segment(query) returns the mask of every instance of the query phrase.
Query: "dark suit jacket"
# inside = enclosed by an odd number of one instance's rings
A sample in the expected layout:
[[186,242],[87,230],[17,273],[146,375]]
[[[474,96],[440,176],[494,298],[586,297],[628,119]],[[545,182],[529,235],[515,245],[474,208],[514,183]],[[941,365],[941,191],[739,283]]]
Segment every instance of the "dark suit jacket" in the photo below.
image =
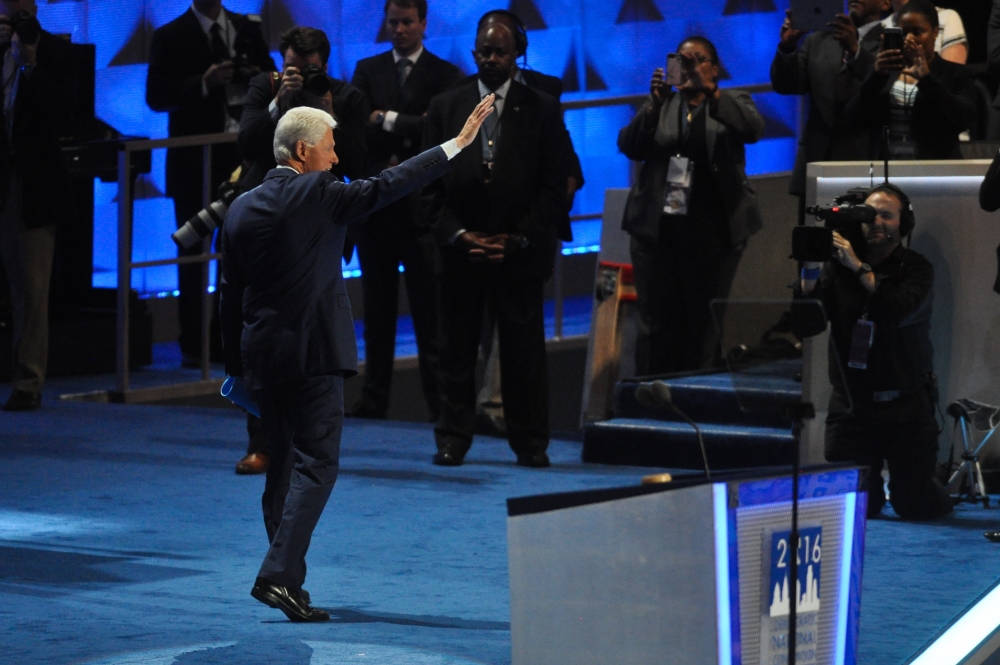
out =
[[869,146],[868,131],[848,124],[843,118],[843,108],[872,69],[884,28],[879,24],[870,30],[860,44],[857,56],[849,66],[843,63],[843,48],[830,32],[816,32],[806,36],[797,50],[790,53],[777,50],[770,69],[770,79],[776,93],[791,95],[809,94],[810,105],[807,122],[801,137],[789,189],[790,194],[801,195],[805,193],[806,163],[811,162],[833,160],[862,160],[867,158]]
[[[982,209],[988,212],[994,212],[1000,208],[1000,153],[994,158],[982,183],[979,192],[979,202]],[[993,288],[995,292],[1000,293],[1000,246],[997,247],[998,273]]]
[[259,389],[299,381],[306,377],[339,374],[349,376],[357,373],[357,354],[352,312],[342,274],[341,255],[347,226],[449,171],[445,152],[438,146],[374,178],[345,184],[327,171],[301,175],[285,167],[270,171],[261,186],[237,198],[229,209],[225,223],[223,271],[220,305],[227,374],[240,376],[246,369],[249,387]]
[[401,161],[419,153],[425,121],[424,115],[433,97],[452,87],[461,74],[457,67],[433,54],[425,48],[419,59],[411,69],[402,88],[398,84],[398,74],[392,50],[358,61],[351,83],[366,95],[371,110],[381,109],[396,111],[398,115],[393,132],[389,132],[367,122],[368,148],[366,175],[375,175],[388,166],[391,156],[396,155]]
[[13,124],[10,136],[0,127],[0,193],[5,201],[11,173],[17,174],[21,180],[22,192],[22,219],[29,229],[57,223],[70,203],[67,185],[68,179],[65,160],[60,149],[58,138],[64,112],[63,91],[66,85],[65,75],[69,70],[70,45],[65,40],[43,31],[38,45],[36,66],[30,75],[21,74],[15,99]]
[[[251,162],[250,169],[240,182],[244,192],[260,184],[265,176],[276,164],[273,151],[273,143],[276,124],[272,119],[268,108],[275,95],[278,83],[272,85],[272,73],[265,71],[251,80],[240,123],[240,130],[237,144],[242,158]],[[357,88],[337,79],[330,78],[334,116],[338,122],[338,127],[334,130],[335,148],[339,161],[332,172],[339,177],[345,176],[353,180],[363,177],[366,157],[365,130],[369,113],[367,100]]]
[[[749,93],[723,90],[719,100],[709,102],[705,133],[708,153],[711,157],[713,177],[722,200],[722,208],[727,218],[731,243],[737,245],[761,228],[762,224],[755,191],[745,173],[745,144],[754,143],[763,136],[764,120],[759,114]],[[651,100],[642,107],[630,123],[619,132],[618,147],[629,159],[642,162],[639,176],[629,193],[624,214],[622,228],[632,235],[647,242],[657,242],[670,156],[677,154],[680,138],[678,134],[682,98],[679,93],[671,92],[662,107],[656,125],[650,127],[646,120],[646,111]]]
[[[916,144],[917,159],[962,159],[958,135],[969,128],[973,120],[977,93],[972,69],[936,56],[929,66],[930,74],[916,83],[917,91],[911,112],[911,131]],[[845,117],[848,123],[870,131],[869,159],[884,159],[885,153],[881,128],[889,123],[890,95],[893,84],[898,80],[898,74],[879,73],[872,70],[845,108]]]
[[[479,137],[456,157],[448,175],[425,189],[424,198],[436,237],[444,247],[444,260],[468,260],[465,255],[446,243],[459,230],[524,234],[533,245],[504,261],[502,270],[513,277],[545,277],[548,271],[555,237],[554,228],[559,216],[565,213],[565,174],[561,168],[562,147],[559,130],[561,122],[555,98],[512,81],[501,117],[497,153],[490,182],[485,182],[481,142]],[[424,146],[432,145],[457,134],[480,99],[478,84],[474,81],[435,97],[428,110]]]
[[[207,97],[202,97],[202,76],[214,61],[209,41],[190,7],[184,14],[154,31],[151,42],[146,87],[146,103],[152,110],[169,113],[168,129],[170,137],[224,132],[226,107],[225,90],[221,87],[210,90]],[[192,182],[200,193],[201,163],[201,148],[168,149],[167,168],[167,195],[174,196],[190,187]],[[247,54],[251,63],[265,70],[274,70],[275,66],[261,33],[259,21],[253,21],[244,15],[225,10],[237,31],[236,41]]]
[[[1000,80],[1000,0],[993,0],[992,7],[987,27],[987,70],[994,80]],[[988,138],[994,140],[1000,138],[1000,90],[994,99],[989,123]]]

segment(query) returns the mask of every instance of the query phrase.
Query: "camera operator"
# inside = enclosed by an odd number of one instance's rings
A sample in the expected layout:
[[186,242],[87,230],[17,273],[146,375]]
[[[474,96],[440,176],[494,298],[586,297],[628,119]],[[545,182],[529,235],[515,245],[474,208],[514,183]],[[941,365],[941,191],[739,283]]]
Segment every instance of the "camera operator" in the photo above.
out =
[[806,163],[820,161],[853,161],[867,158],[869,150],[868,132],[845,123],[842,112],[845,105],[872,69],[884,28],[879,20],[890,7],[889,0],[852,0],[849,4],[849,15],[838,15],[828,24],[830,30],[811,33],[799,43],[805,33],[792,27],[791,10],[786,11],[786,18],[781,28],[779,44],[770,68],[770,79],[776,93],[788,95],[809,95],[808,119],[800,141],[788,192],[800,199],[800,211],[804,209]]
[[[153,111],[169,112],[169,137],[238,131],[241,108],[250,78],[261,71],[275,69],[262,35],[259,16],[238,14],[224,9],[220,0],[194,0],[190,8],[179,17],[156,30],[152,37],[146,86],[146,102]],[[203,208],[202,147],[168,148],[166,170],[167,195],[174,200],[176,221],[179,228]],[[198,366],[200,357],[202,269],[199,264],[178,265],[180,342],[183,365]],[[227,179],[239,163],[235,145],[220,145],[212,149],[211,191],[215,192],[221,182]],[[221,337],[213,331],[212,356],[221,358]],[[201,246],[197,246],[180,255],[200,254]]]
[[[833,387],[826,424],[825,455],[829,462],[846,461],[869,467],[867,486],[869,519],[880,513],[886,501],[881,478],[882,461],[888,461],[891,502],[896,514],[906,519],[932,519],[952,511],[952,502],[934,476],[939,430],[935,415],[936,391],[930,334],[934,266],[917,252],[902,247],[902,239],[912,231],[915,219],[907,195],[895,185],[883,184],[870,190],[864,202],[875,210],[874,222],[861,224],[855,232],[833,232],[833,258],[822,271],[816,264],[805,264],[795,297],[820,298],[831,323],[831,356],[844,364],[843,378],[837,362],[831,358],[829,374]],[[807,335],[823,332],[820,328],[800,331]]]
[[755,193],[745,175],[745,144],[757,142],[764,132],[764,121],[748,93],[722,90],[718,87],[719,63],[715,46],[704,37],[691,37],[682,42],[676,51],[682,62],[681,82],[675,92],[665,82],[663,69],[653,71],[649,99],[628,125],[619,132],[618,147],[629,159],[643,162],[638,177],[629,194],[621,226],[631,235],[630,248],[637,292],[638,334],[636,349],[636,373],[640,375],[669,373],[711,367],[717,361],[718,349],[709,303],[714,298],[726,298],[748,238],[762,227]]
[[968,129],[974,117],[977,93],[972,70],[962,65],[948,61],[936,54],[935,45],[939,30],[937,9],[927,0],[910,0],[899,12],[898,23],[905,38],[902,49],[881,49],[875,61],[874,68],[845,107],[845,117],[850,124],[867,129],[889,128],[888,156],[879,131],[871,132],[870,158],[899,160],[926,159],[962,159],[958,135]]
[[[368,103],[362,92],[353,86],[327,75],[327,64],[330,52],[330,43],[324,31],[306,27],[293,27],[279,37],[279,51],[283,56],[282,74],[268,71],[252,78],[241,118],[238,145],[241,156],[251,163],[239,183],[240,190],[246,192],[260,184],[267,172],[276,166],[273,146],[275,131],[279,120],[291,108],[306,106],[323,110],[338,121],[334,133],[339,161],[331,170],[336,175],[357,179],[364,175],[366,152],[365,126],[368,118]],[[257,474],[266,472],[270,462],[266,434],[262,431],[259,418],[248,414],[249,443],[246,454],[236,465],[237,474]]]
[[53,262],[56,225],[65,209],[67,178],[66,168],[57,140],[62,110],[63,72],[68,71],[68,43],[41,29],[35,17],[37,10],[34,0],[0,0],[0,50],[2,57],[4,131],[0,132],[0,256],[9,282],[13,319],[12,352],[13,390],[3,408],[8,411],[29,411],[39,408],[46,373],[48,352],[48,301]]

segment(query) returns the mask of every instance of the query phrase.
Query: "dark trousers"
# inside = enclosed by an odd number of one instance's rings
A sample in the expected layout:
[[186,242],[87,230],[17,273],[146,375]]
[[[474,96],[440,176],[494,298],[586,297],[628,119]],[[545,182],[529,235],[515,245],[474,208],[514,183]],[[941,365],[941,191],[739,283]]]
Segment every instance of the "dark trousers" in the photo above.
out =
[[713,298],[727,298],[745,245],[694,244],[673,242],[661,232],[661,240],[654,244],[632,237],[630,245],[637,296],[637,314],[636,375],[662,374],[709,368],[719,363],[719,339],[715,329],[709,304]]
[[416,338],[420,376],[424,395],[432,420],[436,421],[439,414],[438,376],[439,354],[437,334],[437,312],[435,271],[436,243],[429,232],[417,229],[412,225],[408,199],[403,199],[376,213],[358,230],[357,247],[362,273],[364,313],[365,366],[361,402],[371,410],[384,413],[389,403],[395,348],[399,290],[399,264],[403,265],[406,290]]
[[874,517],[880,513],[886,502],[881,473],[884,461],[888,463],[890,499],[894,511],[904,519],[933,519],[952,511],[952,503],[945,490],[934,476],[938,447],[938,426],[934,414],[934,406],[926,390],[891,402],[871,404],[856,404],[852,413],[846,395],[835,389],[830,401],[825,434],[825,458],[831,462],[849,462],[869,467],[868,484],[868,518]]
[[56,219],[51,224],[37,228],[26,228],[21,213],[21,193],[20,178],[14,177],[11,181],[7,202],[0,212],[0,260],[6,273],[9,286],[12,312],[12,382],[15,389],[40,394],[46,377],[48,355],[49,309],[49,295],[55,245]]
[[247,422],[248,444],[246,454],[248,455],[253,453],[271,455],[267,434],[264,430],[260,419],[248,413],[247,416]]
[[441,316],[441,414],[435,433],[438,449],[446,447],[464,455],[471,446],[475,419],[475,370],[485,307],[489,308],[497,323],[501,370],[501,391],[509,445],[517,455],[528,455],[547,449],[549,437],[548,414],[548,382],[544,330],[542,279],[510,279],[494,269],[465,266],[461,268],[446,268],[440,278]]
[[270,546],[257,576],[277,584],[299,590],[306,577],[305,558],[313,531],[325,507],[338,475],[340,443],[344,417],[343,402],[343,376],[321,376],[307,379],[298,383],[255,391],[261,408],[261,421],[271,443],[272,455],[262,498],[263,516]]

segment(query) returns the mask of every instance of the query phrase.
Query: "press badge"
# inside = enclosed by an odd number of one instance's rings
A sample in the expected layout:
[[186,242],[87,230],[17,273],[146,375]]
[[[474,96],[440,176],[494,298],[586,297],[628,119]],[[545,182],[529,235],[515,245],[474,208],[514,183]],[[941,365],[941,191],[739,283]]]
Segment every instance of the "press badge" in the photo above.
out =
[[663,209],[663,214],[674,215],[686,215],[688,211],[688,205],[693,174],[693,165],[688,158],[680,156],[672,156],[669,163]]
[[865,319],[859,319],[853,328],[848,363],[848,367],[862,370],[867,369],[867,361],[870,349],[873,343],[874,331],[874,323]]

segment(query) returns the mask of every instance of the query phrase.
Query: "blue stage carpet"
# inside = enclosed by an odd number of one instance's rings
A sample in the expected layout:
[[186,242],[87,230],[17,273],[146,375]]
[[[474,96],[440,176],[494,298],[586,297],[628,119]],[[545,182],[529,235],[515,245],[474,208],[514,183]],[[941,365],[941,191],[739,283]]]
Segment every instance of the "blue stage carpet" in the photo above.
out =
[[[503,440],[478,439],[464,467],[446,470],[429,464],[434,442],[430,426],[350,421],[345,431],[341,476],[311,545],[308,587],[315,603],[335,616],[330,624],[298,625],[251,599],[248,593],[266,545],[259,509],[261,477],[237,477],[231,472],[245,445],[243,415],[226,409],[136,406],[57,402],[53,393],[77,387],[67,380],[54,380],[42,412],[0,416],[0,663],[206,664],[211,663],[363,663],[449,665],[511,662],[504,500],[511,496],[630,484],[650,469],[581,465],[577,442],[552,442],[552,470],[519,469]],[[860,662],[864,665],[901,664],[1000,575],[1000,546],[987,543],[981,534],[1000,514],[964,506],[954,518],[919,526],[885,518],[869,523],[865,564]]]

